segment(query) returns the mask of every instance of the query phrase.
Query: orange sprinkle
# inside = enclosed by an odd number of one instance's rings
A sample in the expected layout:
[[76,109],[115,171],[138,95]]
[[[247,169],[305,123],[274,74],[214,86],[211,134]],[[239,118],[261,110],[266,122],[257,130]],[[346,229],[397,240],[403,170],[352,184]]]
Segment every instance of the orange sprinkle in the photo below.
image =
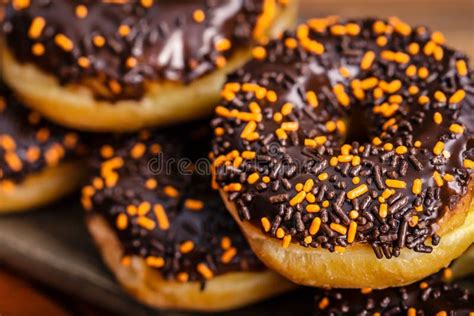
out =
[[30,26],[28,36],[33,39],[34,39],[38,38],[41,34],[43,30],[46,23],[45,19],[42,17],[35,17],[32,22]]
[[422,190],[422,185],[423,183],[421,179],[417,178],[418,179],[415,179],[413,183],[412,192],[417,195],[421,194]]
[[177,280],[180,282],[184,283],[188,281],[189,279],[189,274],[185,272],[181,272],[177,274]]
[[456,63],[456,67],[457,71],[460,76],[466,76],[468,73],[468,69],[465,60],[458,60]]
[[386,179],[385,182],[388,187],[402,189],[406,188],[406,182],[402,180],[388,179]]
[[225,38],[221,38],[223,39],[219,39],[215,44],[215,49],[220,52],[228,50],[231,48],[231,44],[230,40],[229,40]]
[[331,223],[330,226],[331,229],[341,234],[342,235],[346,235],[347,231],[347,228],[339,224],[335,223]]
[[160,204],[156,204],[154,207],[154,212],[156,217],[158,221],[158,226],[159,224],[160,229],[164,230],[168,230],[170,226],[168,218],[166,213],[162,205]]
[[84,5],[78,5],[75,10],[75,13],[78,18],[82,19],[88,16],[88,10],[86,6]]
[[104,46],[106,41],[104,37],[100,35],[97,35],[93,37],[93,41],[94,45],[98,47],[102,47]]
[[57,45],[67,52],[71,52],[73,50],[74,46],[73,42],[65,35],[60,33],[56,35],[54,39],[56,44]]
[[463,134],[464,132],[464,127],[462,125],[456,124],[451,124],[450,128],[449,129],[452,133],[459,134]]
[[153,4],[154,0],[140,0],[141,5],[146,8],[150,8]]
[[415,55],[419,53],[420,47],[418,43],[412,42],[414,43],[410,43],[408,47],[408,51],[411,55]]
[[474,169],[474,161],[469,159],[464,159],[463,164],[464,167],[468,169]]
[[315,217],[312,221],[312,222],[309,229],[309,233],[312,235],[314,235],[319,231],[321,223],[321,218],[317,217]]
[[198,211],[204,208],[204,202],[200,201],[201,200],[191,199],[187,199],[184,204],[186,208],[194,211]]
[[157,182],[156,180],[151,178],[152,179],[148,179],[145,183],[145,187],[150,190],[152,190],[156,188],[157,186]]
[[319,303],[318,305],[319,309],[323,310],[329,306],[329,299],[326,297],[324,297]]
[[443,152],[445,144],[443,143],[445,142],[438,141],[435,145],[433,149],[433,152],[435,155],[439,155]]
[[226,236],[224,236],[221,240],[221,248],[225,250],[229,249],[231,247],[232,243],[230,238]]
[[283,248],[287,248],[290,245],[292,237],[291,235],[285,235],[283,239],[282,246]]
[[119,230],[123,230],[127,228],[128,224],[128,218],[126,214],[122,213],[120,213],[117,218],[116,221],[116,226]]
[[16,153],[11,151],[9,151],[5,153],[4,158],[7,164],[12,171],[16,172],[20,171],[23,167],[23,165],[20,159]]
[[146,150],[146,146],[142,143],[136,143],[132,148],[130,152],[131,157],[134,159],[138,159],[142,157],[145,154]]
[[434,179],[436,184],[438,187],[442,187],[444,185],[444,181],[439,172],[435,171],[433,173],[433,179]]
[[447,97],[446,96],[443,92],[438,90],[438,91],[435,92],[434,96],[437,101],[441,103],[445,103],[447,101]]
[[134,57],[128,57],[126,61],[126,65],[128,68],[132,68],[136,66],[138,63],[137,59]]
[[407,153],[408,152],[408,148],[405,146],[398,146],[395,150],[396,153],[400,155],[403,154]]
[[294,206],[304,201],[304,200],[306,196],[306,192],[302,191],[301,191],[292,198],[289,203],[290,203],[291,206]]
[[168,185],[169,186],[165,186],[163,192],[170,197],[175,198],[177,198],[179,195],[179,193],[177,189],[172,186]]
[[388,213],[388,205],[386,203],[382,203],[381,205],[380,203],[379,214],[381,218],[386,218],[386,217]]
[[285,122],[281,124],[281,129],[285,131],[293,131],[293,132],[298,130],[299,129],[299,125],[298,122]]
[[357,231],[357,223],[352,221],[349,226],[348,234],[347,235],[347,239],[348,243],[352,243],[355,239],[355,238]]
[[156,225],[154,221],[149,218],[144,216],[140,216],[139,218],[138,216],[137,223],[138,225],[148,230],[152,230],[154,229]]
[[443,117],[441,113],[440,112],[436,112],[433,117],[434,121],[437,125],[440,125],[443,121]]
[[375,59],[375,53],[372,51],[367,51],[364,55],[361,61],[360,66],[362,70],[366,70],[370,69]]
[[124,37],[128,35],[131,31],[131,28],[127,25],[123,24],[119,26],[118,32],[120,36]]
[[179,247],[179,251],[184,254],[191,252],[194,248],[194,242],[190,240],[183,242]]
[[234,257],[235,257],[237,253],[237,249],[233,247],[231,248],[230,248],[226,251],[225,251],[221,257],[221,261],[225,264],[227,264],[231,262]]
[[268,232],[270,230],[271,226],[271,224],[268,218],[266,217],[262,217],[261,219],[261,223],[263,228],[265,232]]
[[140,203],[138,207],[138,211],[137,211],[139,216],[143,216],[147,214],[150,210],[151,209],[151,205],[150,203],[145,201],[145,202]]
[[449,103],[452,104],[459,103],[464,99],[466,94],[464,90],[460,89],[461,90],[457,90],[449,99]]
[[265,48],[261,46],[256,46],[258,47],[253,48],[252,53],[253,58],[257,59],[258,60],[262,60],[266,58],[267,53]]
[[363,195],[364,194],[368,192],[368,186],[365,184],[363,184],[359,186],[348,192],[347,193],[347,197],[352,200]]
[[407,316],[416,316],[416,309],[414,308],[409,308],[407,314]]
[[308,204],[306,207],[306,211],[310,213],[316,213],[320,211],[320,206],[316,204]]
[[145,261],[148,266],[156,268],[160,268],[164,266],[165,262],[163,258],[162,257],[158,257],[150,256],[146,258]]
[[213,273],[205,263],[199,263],[197,266],[197,270],[204,278],[208,280],[213,278],[214,274]]
[[205,19],[205,14],[203,10],[198,9],[193,12],[193,17],[194,21],[198,23],[202,23]]

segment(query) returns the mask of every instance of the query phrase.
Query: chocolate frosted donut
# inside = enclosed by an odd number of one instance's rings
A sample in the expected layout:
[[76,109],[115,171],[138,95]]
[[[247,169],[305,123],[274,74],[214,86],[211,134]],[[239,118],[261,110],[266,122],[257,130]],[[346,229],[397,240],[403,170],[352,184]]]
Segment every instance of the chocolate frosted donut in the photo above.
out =
[[200,310],[223,310],[257,301],[290,288],[291,284],[266,269],[250,250],[238,227],[226,211],[218,195],[210,189],[209,164],[197,154],[184,149],[191,144],[200,149],[207,147],[207,143],[193,138],[200,133],[200,128],[195,127],[191,137],[179,137],[179,130],[167,131],[162,134],[143,132],[139,135],[115,141],[112,145],[103,145],[100,150],[100,159],[92,164],[97,176],[83,191],[82,203],[88,212],[88,226],[102,253],[105,261],[116,275],[120,283],[137,299],[154,307]]
[[452,272],[448,267],[446,269],[421,281],[405,287],[382,290],[374,290],[367,288],[360,290],[322,290],[315,296],[316,309],[314,315],[378,315],[382,316],[389,315],[435,315],[439,316],[456,315],[474,315],[474,297],[469,291],[462,288],[458,282],[449,283]]
[[[79,105],[68,99],[74,95],[87,102],[81,108],[84,112],[90,107],[101,104],[115,107],[107,110],[119,117],[120,110],[133,111],[123,107],[135,105],[135,111],[145,116],[148,106],[156,107],[153,112],[154,117],[134,124],[138,126],[165,121],[163,108],[176,106],[159,103],[161,95],[185,92],[191,112],[210,107],[209,99],[217,97],[217,92],[204,94],[206,105],[199,105],[197,101],[189,101],[205,92],[199,90],[200,85],[191,85],[211,74],[220,73],[219,79],[229,70],[245,60],[251,45],[257,40],[261,40],[288,25],[294,14],[296,4],[288,1],[263,0],[257,1],[228,0],[212,1],[205,0],[193,1],[146,0],[142,1],[77,1],[73,2],[51,0],[30,2],[13,1],[6,7],[6,18],[3,26],[6,58],[14,64],[5,69],[5,79],[28,100],[30,105],[64,124],[82,128],[106,130],[129,130],[137,127],[124,126],[118,127],[102,118],[104,109],[96,108],[93,116],[99,121],[86,123],[72,117],[61,117],[72,113]],[[12,75],[19,73],[32,81],[47,76],[55,79],[55,88],[46,93],[36,95],[26,87],[14,84]],[[46,96],[54,104],[44,105],[40,96]],[[55,89],[63,92],[63,100],[56,100]],[[60,116],[53,112],[61,107],[65,113]],[[207,79],[206,84],[220,80]],[[25,65],[33,65],[34,71]]]
[[346,287],[384,287],[410,283],[437,271],[463,252],[474,240],[473,214],[468,215],[472,192],[471,176],[474,165],[474,83],[465,55],[445,46],[442,34],[423,27],[413,28],[395,17],[386,21],[373,19],[346,20],[330,17],[325,19],[313,19],[265,46],[254,48],[254,60],[230,76],[222,92],[223,102],[216,108],[214,152],[215,180],[232,213],[239,217],[252,247],[264,262],[297,283]]
[[81,140],[82,136],[75,132],[63,129],[46,121],[37,113],[26,110],[9,89],[0,80],[0,213],[11,211],[17,211],[29,209],[52,201],[70,192],[77,187],[81,177],[80,164],[73,162],[85,153],[85,147]]

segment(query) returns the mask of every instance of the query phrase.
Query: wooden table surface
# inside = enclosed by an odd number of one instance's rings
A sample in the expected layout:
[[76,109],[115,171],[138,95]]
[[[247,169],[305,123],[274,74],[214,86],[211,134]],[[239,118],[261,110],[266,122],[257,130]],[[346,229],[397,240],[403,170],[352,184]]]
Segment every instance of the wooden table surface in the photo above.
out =
[[[411,24],[425,24],[443,32],[447,37],[449,45],[459,48],[474,57],[474,0],[300,0],[302,9],[301,14],[304,18],[334,14],[342,16],[377,16],[386,17],[395,15],[405,20]],[[59,316],[71,314],[80,315],[103,315],[104,313],[92,307],[87,307],[71,298],[65,297],[51,289],[45,288],[31,280],[26,279],[14,271],[0,265],[0,315],[4,316],[11,315],[42,315]]]

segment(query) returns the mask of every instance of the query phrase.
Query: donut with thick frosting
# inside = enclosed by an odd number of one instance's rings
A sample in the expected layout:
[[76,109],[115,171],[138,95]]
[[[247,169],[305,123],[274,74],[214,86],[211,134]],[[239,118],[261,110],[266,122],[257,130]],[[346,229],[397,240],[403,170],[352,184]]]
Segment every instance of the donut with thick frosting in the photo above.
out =
[[[88,214],[88,226],[102,253],[105,260],[116,275],[120,283],[137,298],[155,307],[168,307],[198,310],[219,310],[250,303],[291,288],[289,283],[267,270],[252,252],[236,224],[225,210],[219,196],[210,188],[209,161],[201,156],[208,144],[202,133],[209,135],[207,127],[202,128],[194,124],[193,131],[188,136],[176,129],[158,132],[143,131],[138,135],[120,137],[101,146],[99,156],[91,163],[94,175],[90,185],[83,188],[82,203]],[[134,282],[123,278],[123,270],[130,271],[139,280]],[[100,241],[105,232],[114,238],[112,243]],[[239,289],[245,289],[246,294],[240,295]],[[111,262],[109,253],[117,259]],[[101,226],[97,228],[98,218]]]
[[[0,81],[0,200],[0,212],[28,209],[56,199],[69,192],[78,185],[78,178],[79,170],[72,170],[72,161],[77,160],[85,154],[86,148],[83,135],[77,132],[59,127],[43,119],[40,114],[26,109],[22,103],[4,83]],[[63,187],[57,186],[57,181],[61,182]],[[80,165],[74,164],[75,168],[79,169]],[[41,193],[41,187],[45,189]],[[33,188],[34,183],[37,187]]]
[[100,132],[115,132],[136,131],[148,127],[156,127],[205,117],[211,113],[227,74],[245,63],[251,57],[251,48],[258,43],[274,37],[285,29],[292,26],[296,18],[297,0],[223,0],[173,1],[169,0],[109,1],[74,1],[47,0],[43,1],[10,1],[6,7],[2,29],[1,52],[4,63],[2,77],[25,102],[29,106],[56,123],[81,130]]
[[474,313],[474,296],[466,289],[462,288],[459,282],[451,280],[452,272],[450,268],[445,268],[440,272],[421,281],[404,287],[381,290],[373,290],[369,288],[365,288],[360,290],[319,290],[315,296],[315,310],[314,315],[378,315],[382,316],[389,315],[435,315],[439,316],[456,315],[467,315],[472,316]]
[[217,107],[214,121],[215,137],[213,150],[216,184],[240,218],[258,229],[270,239],[280,240],[283,248],[293,245],[342,253],[352,245],[369,245],[377,258],[396,258],[404,248],[421,253],[431,253],[440,241],[440,236],[461,225],[466,217],[471,199],[471,176],[474,165],[474,81],[465,55],[446,46],[441,32],[431,32],[425,27],[414,28],[394,17],[386,21],[374,19],[344,20],[330,17],[323,19],[313,19],[264,46],[254,48],[254,60],[230,76],[222,92],[222,102]]

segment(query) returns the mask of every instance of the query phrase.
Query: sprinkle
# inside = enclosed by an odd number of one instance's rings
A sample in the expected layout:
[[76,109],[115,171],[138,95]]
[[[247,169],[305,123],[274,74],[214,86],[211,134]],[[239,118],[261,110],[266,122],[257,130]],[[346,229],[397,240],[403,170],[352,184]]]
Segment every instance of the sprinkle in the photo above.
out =
[[187,199],[184,204],[186,208],[194,211],[198,211],[203,209],[204,207],[204,202],[199,200],[193,199]]
[[82,19],[86,18],[88,14],[88,10],[86,6],[84,5],[78,5],[77,7],[76,5],[75,13],[78,18]]
[[194,21],[198,23],[202,23],[205,19],[205,12],[199,9],[193,12],[193,17]]
[[465,60],[458,60],[456,63],[456,67],[457,71],[460,76],[465,76],[469,73],[468,72],[467,66]]
[[351,200],[361,196],[366,193],[368,192],[368,186],[365,184],[363,184],[359,186],[352,190],[347,193],[347,197]]
[[474,161],[469,159],[464,159],[463,164],[464,167],[468,169],[474,169]]
[[318,100],[316,93],[313,91],[308,91],[306,94],[306,98],[309,104],[313,107],[317,107],[319,103]]
[[445,146],[444,142],[438,141],[435,145],[433,149],[433,153],[436,155],[440,155],[443,151]]
[[261,46],[256,46],[258,47],[253,48],[252,52],[253,58],[257,59],[258,60],[262,60],[266,58],[267,53],[265,48]]
[[219,39],[215,44],[215,49],[219,52],[225,51],[230,49],[231,48],[231,44],[230,40],[229,40],[225,38],[221,38],[223,39]]
[[319,309],[323,310],[329,306],[329,299],[326,297],[324,297],[319,303],[318,308],[319,306]]
[[315,217],[312,221],[309,229],[309,233],[312,235],[314,235],[319,231],[321,223],[321,218],[317,217]]
[[355,239],[355,238],[357,231],[357,227],[358,227],[357,223],[352,221],[349,226],[348,234],[347,235],[347,239],[348,243],[352,243]]
[[375,59],[375,53],[372,51],[367,51],[362,58],[360,66],[362,70],[367,70],[372,66],[373,62]]
[[148,218],[144,216],[140,216],[139,218],[138,216],[137,223],[138,225],[148,230],[153,230],[155,227],[155,222],[149,218]]
[[282,246],[284,248],[288,248],[288,247],[291,242],[292,236],[290,235],[285,235],[283,239]]
[[388,187],[402,189],[406,188],[406,182],[401,180],[390,179],[386,179],[385,182]]
[[437,186],[440,187],[442,187],[444,185],[444,181],[439,172],[435,171],[433,173],[433,177]]
[[439,112],[437,112],[435,113],[433,118],[435,123],[439,125],[443,122],[443,117],[441,113]]
[[54,39],[56,44],[57,45],[67,52],[71,52],[73,50],[74,46],[73,42],[65,35],[60,33],[56,35]]
[[45,19],[41,17],[37,17],[35,18],[34,18],[30,26],[28,36],[33,39],[37,39],[41,34],[43,30],[46,23]]
[[268,218],[266,217],[262,217],[261,219],[261,223],[263,228],[265,232],[268,232],[270,230],[271,226],[271,224]]
[[464,127],[458,124],[452,124],[449,129],[452,133],[457,134],[463,134],[464,132]]
[[415,179],[413,183],[412,192],[417,195],[421,194],[422,190],[422,180],[418,178],[416,179]]
[[168,230],[170,226],[168,218],[163,206],[160,204],[156,204],[154,207],[154,212],[156,217],[158,221],[159,228],[162,230]]
[[191,252],[194,248],[194,242],[190,240],[183,242],[179,247],[179,251],[184,254]]
[[199,263],[197,266],[197,271],[207,280],[212,279],[214,275],[213,273],[205,263]]
[[379,214],[381,218],[386,218],[386,217],[388,213],[388,205],[386,203],[382,203],[381,205],[380,203]]
[[119,230],[123,230],[127,228],[128,224],[128,218],[126,214],[122,213],[120,213],[117,217],[117,221],[116,225]]
[[225,251],[221,257],[221,261],[225,264],[227,264],[231,262],[234,257],[235,257],[237,253],[237,249],[233,247]]
[[457,90],[449,99],[449,103],[452,104],[460,103],[465,97],[466,94],[464,90],[460,89],[462,90]]
[[320,206],[316,204],[308,204],[306,207],[306,211],[309,213],[316,213],[320,211]]
[[335,223],[331,223],[330,226],[331,229],[341,234],[342,235],[346,235],[347,231],[347,228],[339,224]]

